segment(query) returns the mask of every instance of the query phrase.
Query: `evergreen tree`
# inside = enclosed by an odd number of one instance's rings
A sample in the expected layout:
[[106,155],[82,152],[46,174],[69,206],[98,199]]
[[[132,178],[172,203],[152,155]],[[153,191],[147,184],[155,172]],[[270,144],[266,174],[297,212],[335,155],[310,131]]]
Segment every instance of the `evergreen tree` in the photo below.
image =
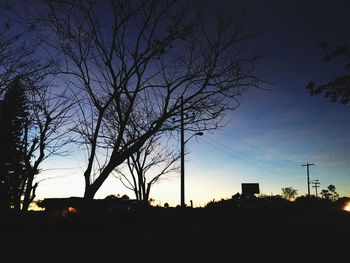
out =
[[28,122],[27,100],[24,86],[21,82],[20,78],[17,78],[9,84],[2,100],[0,103],[0,200],[1,208],[8,209],[12,207],[17,210],[20,210],[21,197],[26,179],[25,160],[25,146],[23,142],[24,131]]

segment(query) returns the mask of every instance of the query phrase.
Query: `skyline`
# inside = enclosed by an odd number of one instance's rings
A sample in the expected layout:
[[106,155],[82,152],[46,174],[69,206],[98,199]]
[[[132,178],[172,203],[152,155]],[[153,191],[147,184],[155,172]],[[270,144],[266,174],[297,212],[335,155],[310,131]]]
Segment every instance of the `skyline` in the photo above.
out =
[[[309,81],[323,83],[347,72],[344,60],[325,62],[323,52],[316,45],[324,39],[334,45],[349,43],[349,38],[344,30],[350,21],[346,11],[350,9],[350,5],[345,1],[335,1],[331,3],[312,1],[305,3],[301,1],[263,1],[235,1],[238,7],[247,8],[247,23],[257,30],[256,47],[262,50],[266,55],[257,65],[262,77],[267,82],[263,86],[266,90],[252,90],[241,96],[241,105],[226,117],[228,124],[220,130],[209,132],[186,143],[186,149],[190,152],[185,157],[185,195],[187,205],[192,199],[195,206],[202,206],[213,199],[229,198],[240,190],[241,183],[255,182],[260,184],[261,194],[280,194],[283,187],[292,187],[298,190],[298,195],[305,195],[307,191],[305,163],[315,163],[310,169],[310,180],[319,180],[321,184],[319,189],[325,189],[330,184],[334,184],[340,196],[350,196],[350,167],[348,159],[350,152],[349,127],[349,106],[330,102],[321,95],[311,97],[305,89]],[[43,169],[57,169],[44,171],[37,179],[55,176],[63,177],[42,181],[37,190],[37,198],[68,196],[82,196],[84,191],[83,158],[76,153],[67,157],[48,160],[43,165]],[[180,172],[153,186],[150,197],[156,199],[155,204],[163,205],[167,201],[172,207],[180,203]],[[133,193],[124,188],[119,181],[110,177],[97,193],[95,198],[103,198],[109,194],[127,194],[133,199]],[[186,131],[185,139],[192,135]]]

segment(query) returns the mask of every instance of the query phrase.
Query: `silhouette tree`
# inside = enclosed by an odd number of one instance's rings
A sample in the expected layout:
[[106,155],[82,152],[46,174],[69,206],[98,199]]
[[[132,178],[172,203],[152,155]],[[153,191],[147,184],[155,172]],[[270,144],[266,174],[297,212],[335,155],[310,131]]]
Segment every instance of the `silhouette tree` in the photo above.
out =
[[53,155],[64,154],[62,147],[69,141],[64,139],[65,133],[60,132],[60,128],[65,125],[69,125],[69,117],[70,102],[61,96],[55,95],[49,91],[49,87],[45,86],[34,86],[38,83],[33,83],[30,78],[18,76],[6,89],[5,95],[1,103],[0,114],[1,165],[2,187],[2,195],[7,192],[7,207],[12,207],[17,210],[21,210],[26,211],[35,198],[35,192],[39,181],[35,181],[35,177],[39,172],[39,167],[45,159]]
[[323,189],[321,192],[322,199],[323,198],[327,200],[330,200],[334,202],[334,201],[338,200],[339,196],[339,195],[336,191],[336,187],[332,184],[328,186],[327,189]]
[[[25,165],[27,176],[23,193],[23,203],[22,210],[26,211],[36,196],[35,192],[40,180],[36,180],[36,176],[40,171],[40,165],[48,158],[55,156],[61,156],[69,153],[64,148],[70,141],[68,128],[72,122],[71,120],[72,114],[70,111],[72,107],[72,103],[69,97],[65,96],[65,92],[56,94],[52,91],[50,86],[46,85],[32,87],[30,104],[31,108],[30,113],[30,118],[28,124],[25,128],[25,132],[23,140],[25,147]],[[43,180],[49,179],[45,177]]]
[[331,184],[331,186],[330,184],[327,188],[331,195],[331,199],[332,201],[336,201],[339,197],[339,195],[336,191],[336,187],[335,186]]
[[179,159],[179,154],[175,154],[168,145],[162,145],[161,136],[153,136],[139,149],[127,159],[127,165],[129,173],[126,173],[123,168],[116,170],[117,174],[116,175],[122,182],[124,186],[133,191],[137,200],[141,203],[148,204],[151,187],[159,181],[159,179],[165,175],[178,170],[178,167],[173,164]]
[[[55,63],[52,61],[46,61],[46,63],[39,63],[34,57],[35,51],[39,45],[38,41],[29,38],[27,30],[22,32],[17,28],[12,28],[12,24],[8,21],[4,25],[0,25],[0,97],[3,97],[7,87],[19,76],[23,79],[28,77],[32,79],[32,81],[39,81],[44,75],[48,73],[48,68],[51,72],[52,67]],[[0,15],[3,15],[4,10],[0,8]],[[37,73],[41,71],[41,75]]]
[[293,187],[285,187],[287,188],[282,188],[282,196],[289,201],[294,200],[297,195],[297,190],[292,188]]
[[25,183],[27,176],[25,168],[25,151],[23,143],[24,131],[28,123],[28,101],[25,94],[25,90],[19,79],[17,78],[9,85],[0,106],[0,172],[1,179],[0,186],[2,207],[6,209],[14,208],[14,209],[19,210],[20,208],[21,194],[25,186]]
[[[311,96],[317,95],[323,93],[325,97],[329,99],[332,102],[337,102],[341,103],[345,105],[349,103],[350,99],[350,74],[343,74],[345,75],[338,76],[334,79],[326,83],[321,85],[317,85],[317,84],[311,81],[306,87],[309,92]],[[338,57],[344,57],[348,60],[350,57],[350,52],[349,45],[344,45],[338,46],[334,48],[330,47],[328,43],[324,41],[322,41],[319,46],[325,51],[325,59],[328,61],[332,60]],[[350,69],[350,62],[345,66],[347,70]]]
[[322,197],[322,198],[327,200],[331,200],[331,194],[327,189],[323,189],[323,191],[322,189],[320,193]]
[[119,199],[120,197],[119,193],[118,195],[109,194],[111,195],[107,195],[105,198],[106,200],[110,200]]
[[119,195],[115,195],[111,194],[113,195],[109,195],[105,197],[106,200],[121,199],[130,199],[129,196],[125,194],[121,196],[118,194]]
[[[54,73],[55,63],[51,58],[38,60],[36,54],[40,42],[39,38],[34,39],[31,35],[32,27],[16,27],[17,18],[12,21],[6,21],[3,27],[0,26],[0,100],[6,104],[6,94],[14,85],[21,86],[21,91],[26,99],[26,110],[28,114],[26,122],[22,123],[20,137],[18,132],[17,140],[21,139],[21,154],[20,158],[21,162],[18,166],[18,169],[25,169],[25,176],[22,177],[23,181],[20,189],[18,189],[16,205],[12,204],[16,209],[19,209],[21,200],[22,210],[27,210],[30,204],[35,197],[35,190],[39,182],[34,180],[35,175],[39,173],[39,166],[47,157],[58,154],[65,144],[62,139],[64,135],[60,131],[62,126],[69,125],[68,119],[68,114],[71,103],[63,92],[52,92],[48,81],[46,77]],[[6,106],[12,115],[5,115],[6,118],[20,118],[20,116],[15,117],[16,112],[9,109],[18,105],[20,97],[18,97],[12,106]],[[1,5],[0,12],[5,17],[14,17],[14,14],[10,14],[14,8],[4,8]],[[3,147],[2,154],[6,154],[7,149]],[[1,127],[5,134],[5,127]],[[10,141],[4,141],[4,145]]]
[[[37,20],[43,24],[38,37],[48,46],[52,56],[62,57],[61,73],[69,75],[69,80],[79,102],[80,113],[75,116],[78,120],[74,130],[80,135],[80,143],[87,152],[87,161],[84,173],[85,183],[85,198],[91,199],[108,177],[112,171],[132,156],[152,137],[166,131],[173,131],[179,129],[180,123],[172,120],[179,117],[181,112],[185,112],[184,124],[187,129],[198,131],[217,128],[227,111],[236,109],[239,104],[238,97],[251,88],[259,86],[260,81],[253,67],[254,63],[261,55],[248,49],[248,41],[253,35],[244,29],[242,15],[232,15],[226,6],[215,19],[208,21],[207,16],[215,17],[215,11],[206,12],[189,1],[154,1],[44,1],[47,9]],[[130,136],[136,132],[138,137]],[[111,118],[110,112],[114,113]]]

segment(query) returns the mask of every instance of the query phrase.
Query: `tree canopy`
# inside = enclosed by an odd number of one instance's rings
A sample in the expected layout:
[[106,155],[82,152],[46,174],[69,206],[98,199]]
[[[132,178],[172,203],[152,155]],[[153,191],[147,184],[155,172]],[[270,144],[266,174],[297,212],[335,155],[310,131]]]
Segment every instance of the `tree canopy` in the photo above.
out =
[[282,188],[282,196],[286,199],[290,201],[291,200],[295,199],[295,198],[297,195],[297,189],[293,189],[292,187],[284,187],[286,188]]

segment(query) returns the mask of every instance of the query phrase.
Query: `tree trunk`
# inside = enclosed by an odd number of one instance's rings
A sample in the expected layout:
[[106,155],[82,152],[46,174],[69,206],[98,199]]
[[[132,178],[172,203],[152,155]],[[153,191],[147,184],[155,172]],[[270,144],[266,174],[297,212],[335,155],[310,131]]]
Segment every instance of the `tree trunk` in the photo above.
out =
[[[86,182],[85,186],[84,199],[89,200],[93,200],[96,193],[104,182],[108,177],[111,172],[113,171],[114,167],[114,166],[110,164],[108,165],[107,165],[92,184],[87,184]],[[84,173],[85,178],[87,177],[86,173],[85,175]]]
[[34,174],[31,172],[29,176],[25,187],[24,198],[22,207],[22,211],[27,211],[29,207],[30,204],[35,197],[35,194],[31,194],[35,192],[36,185],[33,187],[32,185],[34,177]]

